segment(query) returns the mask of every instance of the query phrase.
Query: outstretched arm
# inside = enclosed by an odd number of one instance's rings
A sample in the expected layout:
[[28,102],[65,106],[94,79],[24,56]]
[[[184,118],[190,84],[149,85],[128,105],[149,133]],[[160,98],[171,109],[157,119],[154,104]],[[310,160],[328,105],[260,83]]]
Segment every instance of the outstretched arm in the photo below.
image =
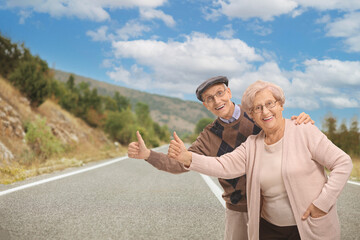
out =
[[192,170],[211,176],[221,178],[229,179],[244,175],[245,171],[246,153],[244,144],[241,145],[232,152],[223,155],[219,157],[210,157],[201,155],[187,151],[183,143],[179,137],[174,132],[174,139],[170,143],[168,154],[169,157],[176,160],[190,170]]

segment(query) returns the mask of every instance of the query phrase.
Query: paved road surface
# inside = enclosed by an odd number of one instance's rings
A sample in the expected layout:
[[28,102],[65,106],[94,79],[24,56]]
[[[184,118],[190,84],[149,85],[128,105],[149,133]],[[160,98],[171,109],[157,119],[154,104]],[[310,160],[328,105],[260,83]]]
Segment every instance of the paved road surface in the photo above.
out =
[[[98,163],[89,164],[82,168],[69,169],[52,174],[41,176],[10,185],[0,185],[0,240],[15,239],[124,239],[223,239],[224,223],[224,207],[217,198],[199,174],[192,172],[176,175],[158,171],[142,160],[138,160],[122,158],[123,160],[98,168],[62,178],[66,174],[71,174],[77,171],[98,165]],[[360,186],[348,183],[338,202],[338,209],[342,224],[343,239],[359,239],[360,219]],[[57,177],[60,179],[12,192],[7,190]],[[162,151],[167,151],[166,146]]]

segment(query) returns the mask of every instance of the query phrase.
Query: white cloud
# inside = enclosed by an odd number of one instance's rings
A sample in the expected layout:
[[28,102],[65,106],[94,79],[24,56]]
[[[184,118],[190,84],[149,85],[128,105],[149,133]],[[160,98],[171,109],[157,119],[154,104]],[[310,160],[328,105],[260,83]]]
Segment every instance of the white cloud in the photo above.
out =
[[345,87],[356,87],[360,86],[360,61],[343,61],[332,59],[324,60],[320,61],[316,59],[312,59],[304,61],[304,65],[306,68],[305,74],[308,81],[313,82],[321,83],[325,86],[331,86],[336,88]]
[[335,19],[335,20],[326,24],[327,36],[345,38],[344,42],[348,51],[353,52],[360,52],[360,12],[353,12],[351,13],[346,14],[341,18]]
[[242,18],[240,19],[246,20],[252,18],[260,18],[264,21],[272,21],[275,17],[283,14],[287,14],[294,10],[298,5],[296,1],[290,0],[274,0],[270,1],[266,0],[251,1],[245,0],[219,0],[218,2],[221,7],[221,12],[225,15],[229,17]]
[[327,14],[323,16],[315,21],[315,23],[320,24],[325,24],[330,22],[331,20],[331,18],[329,14]]
[[108,28],[107,26],[103,26],[94,31],[90,31],[92,30],[87,31],[86,35],[90,36],[91,37],[93,41],[108,41],[109,39],[107,33]]
[[135,20],[130,20],[132,21],[127,22],[123,28],[116,30],[116,39],[127,40],[130,38],[138,37],[142,36],[143,32],[148,32],[152,29],[151,28],[143,24],[142,24]]
[[251,1],[245,0],[213,0],[214,6],[212,10],[206,10],[209,12],[221,13],[232,18],[240,18],[244,20],[252,18],[258,18],[264,21],[272,21],[276,17],[285,14],[291,14],[292,17],[297,17],[309,9],[315,9],[319,11],[337,10],[351,12],[360,9],[360,1],[356,0],[285,0],[272,0],[274,1],[262,0]]
[[317,1],[311,0],[296,0],[297,3],[303,7],[314,8],[321,11],[332,10],[352,11],[353,10],[360,9],[360,2],[357,0],[315,0]]
[[116,9],[127,8],[142,7],[155,8],[163,5],[168,0],[149,0],[145,1],[141,0],[91,0],[87,1],[81,0],[31,0],[33,1],[25,0],[14,0],[6,2],[6,8],[24,8],[31,11],[42,13],[47,13],[54,17],[60,17],[67,16],[76,17],[82,19],[87,19],[95,21],[104,21],[110,19],[110,15],[106,9]]
[[111,71],[107,72],[108,76],[112,79],[116,81],[122,82],[126,84],[130,85],[130,83],[131,73],[125,69],[121,66],[120,66],[113,68],[113,71]]
[[106,26],[102,26],[95,31],[90,31],[92,30],[87,31],[86,35],[90,36],[93,41],[115,41],[120,39],[121,40],[127,40],[131,38],[135,38],[140,37],[142,36],[144,32],[148,32],[151,31],[151,28],[141,23],[136,20],[130,20],[121,28],[114,31],[114,33],[108,33],[108,27]]
[[325,97],[321,98],[322,101],[329,104],[331,106],[337,108],[356,108],[360,107],[360,106],[359,102],[354,99],[349,99],[349,97],[345,96],[341,96],[339,97]]
[[225,39],[229,39],[233,38],[233,36],[235,33],[234,29],[233,29],[231,24],[227,24],[229,25],[225,25],[225,29],[222,31],[217,33],[218,36],[223,38]]
[[[206,35],[195,33],[186,37],[184,42],[171,41],[167,42],[152,40],[119,41],[113,43],[115,57],[119,59],[133,59],[139,64],[151,70],[151,77],[157,80],[152,85],[153,88],[161,88],[169,91],[178,92],[180,88],[186,93],[193,93],[197,83],[201,82],[208,77],[223,74],[234,75],[234,73],[239,73],[249,71],[252,67],[251,62],[263,60],[261,56],[255,53],[255,49],[249,46],[240,40],[236,39],[230,40],[224,40],[216,38],[211,38]],[[122,79],[116,79],[114,74],[111,79],[122,81]]]
[[140,8],[140,16],[144,19],[150,20],[155,19],[159,19],[163,21],[166,25],[170,27],[174,27],[176,24],[172,16],[165,14],[163,11],[150,8]]
[[201,10],[203,14],[205,19],[209,21],[209,20],[213,21],[217,21],[221,16],[222,15],[221,10],[217,9],[215,9],[208,7],[203,7]]
[[[260,79],[273,82],[279,85],[284,89],[286,96],[286,107],[296,107],[310,110],[328,106],[339,108],[360,107],[360,97],[355,95],[354,89],[359,89],[360,83],[360,61],[342,61],[335,59],[320,60],[316,59],[309,59],[298,65],[304,70],[286,71],[280,68],[274,58],[268,58],[263,54],[259,55],[254,48],[250,47],[245,43],[237,39],[230,40],[214,38],[198,33],[186,36],[184,42],[176,41],[138,40],[113,42],[114,57],[123,61],[130,59],[138,64],[127,70],[122,67],[118,67],[108,73],[111,78],[116,81],[122,81],[130,87],[145,89],[150,91],[159,90],[167,95],[184,94],[193,94],[197,86],[206,79],[218,75],[228,76],[234,99],[241,99],[243,91],[253,82]],[[262,63],[259,67],[255,66]]]
[[26,10],[20,10],[19,14],[20,16],[19,24],[20,22],[20,24],[24,24],[26,19],[30,17],[31,16],[31,12]]
[[247,29],[254,32],[256,34],[261,36],[265,36],[268,35],[272,33],[272,29],[268,27],[263,26],[265,25],[260,24],[258,20],[257,19],[252,22],[249,22],[247,25]]
[[[287,91],[293,105],[298,101],[298,105],[303,107],[304,103],[308,102],[305,99],[311,99],[311,105],[307,105],[307,109],[314,109],[323,106],[330,106],[338,108],[359,107],[360,105],[360,100],[354,93],[354,89],[359,88],[360,84],[360,61],[341,61],[334,59],[322,60],[312,59],[302,62],[305,69],[304,71],[294,71],[285,73],[291,80],[291,86]],[[302,97],[303,99],[302,106],[299,101]]]
[[104,59],[102,62],[101,67],[108,68],[114,67],[115,66],[114,64],[114,60],[112,59]]

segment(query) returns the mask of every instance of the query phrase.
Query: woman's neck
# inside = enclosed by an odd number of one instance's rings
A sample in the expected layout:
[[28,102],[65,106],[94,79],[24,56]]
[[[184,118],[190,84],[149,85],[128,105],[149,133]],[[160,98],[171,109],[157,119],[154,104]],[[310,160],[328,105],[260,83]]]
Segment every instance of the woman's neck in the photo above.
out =
[[273,144],[280,140],[284,135],[285,125],[285,119],[282,119],[280,126],[275,129],[267,131],[263,130],[265,131],[265,143],[269,145]]

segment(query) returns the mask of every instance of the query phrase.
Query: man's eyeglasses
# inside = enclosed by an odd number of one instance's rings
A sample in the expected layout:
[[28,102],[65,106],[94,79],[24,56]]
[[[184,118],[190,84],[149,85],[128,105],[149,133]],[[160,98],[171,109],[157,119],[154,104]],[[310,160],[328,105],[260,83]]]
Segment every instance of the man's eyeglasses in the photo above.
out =
[[205,102],[208,104],[212,103],[215,101],[215,97],[214,99],[215,95],[216,97],[220,97],[224,96],[224,95],[226,92],[226,88],[223,90],[221,90],[217,92],[213,95],[208,96],[205,98]]
[[274,108],[276,104],[277,100],[275,101],[271,101],[271,100],[267,102],[263,105],[258,105],[252,108],[252,111],[255,113],[259,113],[263,112],[263,108],[264,106],[268,109]]

